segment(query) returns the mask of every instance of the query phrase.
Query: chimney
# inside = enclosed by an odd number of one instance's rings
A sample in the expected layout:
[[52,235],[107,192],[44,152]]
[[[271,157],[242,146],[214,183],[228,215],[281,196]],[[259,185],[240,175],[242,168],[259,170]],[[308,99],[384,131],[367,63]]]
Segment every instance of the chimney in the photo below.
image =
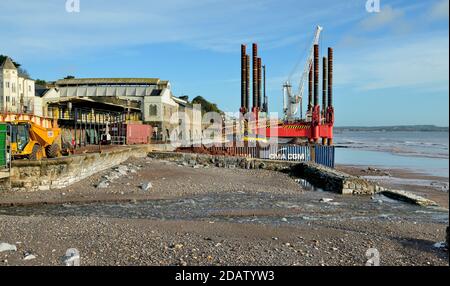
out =
[[262,63],[261,58],[257,58],[257,67],[258,83],[257,94],[258,92],[258,97],[257,103],[258,101],[257,108],[258,106],[261,111],[262,109]]
[[246,90],[245,92],[246,102],[245,108],[246,106],[246,111],[249,112],[250,110],[250,72],[250,56],[248,55],[246,55]]
[[319,103],[319,99],[318,95],[319,89],[319,47],[316,43],[314,46],[314,102],[314,106],[317,106]]
[[322,85],[322,110],[324,114],[326,112],[327,104],[327,58],[325,57],[323,57],[323,71],[322,76],[323,80]]
[[262,66],[263,70],[263,97],[264,101],[263,106],[263,111],[267,113],[268,111],[268,102],[266,94],[266,66],[264,65]]
[[247,105],[246,100],[247,80],[246,75],[246,47],[245,45],[241,45],[241,110],[243,110],[246,106]]
[[253,108],[257,108],[258,106],[258,86],[257,79],[258,75],[258,70],[257,65],[258,67],[257,58],[257,44],[253,42],[252,49],[253,55],[252,53],[253,59],[252,63],[253,65],[253,91],[252,89],[253,95]]
[[333,106],[332,99],[332,94],[333,76],[333,50],[332,48],[328,48],[328,101],[327,103],[329,107],[331,107]]
[[311,63],[308,78],[308,107],[307,109],[309,113],[312,109],[313,104],[312,100],[313,86],[313,67]]

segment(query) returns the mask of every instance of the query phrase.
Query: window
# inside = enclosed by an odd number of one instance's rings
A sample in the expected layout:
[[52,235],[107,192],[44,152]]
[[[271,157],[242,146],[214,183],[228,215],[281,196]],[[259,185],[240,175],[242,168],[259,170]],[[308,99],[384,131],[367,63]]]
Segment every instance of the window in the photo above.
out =
[[29,92],[31,92],[31,85],[27,86],[29,87]]
[[19,150],[23,150],[27,144],[29,140],[29,129],[28,125],[22,124],[18,124],[20,125],[17,125],[17,146]]
[[15,106],[16,104],[16,102],[15,97],[12,97],[12,106]]
[[6,81],[5,84],[5,88],[9,88],[10,87],[9,82]]
[[16,88],[15,83],[12,83],[12,92],[15,93],[16,92]]
[[8,102],[9,104],[10,100],[10,96],[6,96],[6,102]]
[[152,116],[157,116],[157,105],[153,104],[152,104],[150,105],[149,106],[149,115]]

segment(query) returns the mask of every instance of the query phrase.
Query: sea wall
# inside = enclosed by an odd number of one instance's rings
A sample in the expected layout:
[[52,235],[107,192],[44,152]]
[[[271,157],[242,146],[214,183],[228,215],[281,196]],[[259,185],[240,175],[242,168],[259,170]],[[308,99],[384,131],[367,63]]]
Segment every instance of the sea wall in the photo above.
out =
[[298,162],[271,160],[251,158],[189,153],[163,152],[153,152],[148,155],[154,158],[176,161],[182,164],[194,166],[199,165],[211,164],[217,167],[232,168],[255,169],[264,169],[287,172],[297,177],[303,178],[315,186],[323,189],[327,191],[336,192],[342,194],[372,194],[380,190],[378,186],[363,179],[320,165],[310,162]]
[[11,187],[31,191],[55,189],[61,189],[101,171],[105,170],[120,164],[132,157],[144,157],[148,156],[157,159],[172,161],[182,165],[197,168],[211,165],[222,168],[264,169],[284,172],[306,180],[313,185],[324,190],[347,195],[368,195],[376,193],[381,193],[392,198],[401,200],[419,205],[436,205],[436,203],[425,198],[403,191],[386,189],[364,179],[354,176],[311,162],[299,162],[272,160],[204,154],[158,151],[154,151],[152,145],[135,145],[108,150],[101,153],[84,154],[37,161],[21,160],[13,161],[10,176]]
[[305,179],[315,186],[327,191],[336,192],[342,194],[373,194],[381,190],[380,187],[364,179],[317,164],[309,162],[307,163],[300,163],[293,166],[292,170],[293,174]]
[[182,164],[194,166],[197,165],[212,165],[217,167],[228,168],[258,169],[265,169],[277,171],[290,170],[290,167],[295,165],[297,162],[282,161],[259,159],[233,156],[213,155],[192,153],[170,152],[154,152],[149,153],[149,157],[157,159],[162,159],[172,161],[176,161]]
[[32,190],[36,190],[61,189],[86,178],[96,173],[117,165],[125,161],[131,157],[145,157],[152,150],[150,145],[142,145],[138,146],[122,147],[100,153],[95,153],[76,155],[38,161],[18,160],[12,162],[11,171],[11,187]]

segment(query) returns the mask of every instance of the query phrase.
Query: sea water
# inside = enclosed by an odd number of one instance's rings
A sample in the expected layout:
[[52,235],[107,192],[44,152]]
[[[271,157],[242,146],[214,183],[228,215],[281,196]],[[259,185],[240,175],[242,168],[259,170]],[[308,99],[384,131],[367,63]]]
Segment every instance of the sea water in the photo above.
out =
[[336,147],[336,164],[352,165],[377,166],[381,168],[396,168],[409,170],[438,176],[449,177],[449,132],[401,131],[344,131],[336,131],[334,140]]

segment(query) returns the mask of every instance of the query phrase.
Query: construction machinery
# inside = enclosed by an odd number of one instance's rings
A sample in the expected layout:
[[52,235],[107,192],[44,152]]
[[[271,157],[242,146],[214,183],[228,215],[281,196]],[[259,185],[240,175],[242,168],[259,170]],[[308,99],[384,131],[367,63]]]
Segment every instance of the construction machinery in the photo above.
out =
[[[299,87],[297,92],[293,92],[290,80],[283,84],[283,108],[284,116],[283,120],[270,120],[266,117],[260,117],[261,105],[261,98],[259,74],[259,59],[257,55],[257,44],[253,44],[253,107],[250,108],[250,58],[246,53],[246,46],[241,44],[241,105],[240,112],[243,120],[244,136],[254,134],[256,138],[282,138],[300,144],[307,142],[316,145],[322,138],[322,145],[333,145],[334,112],[333,99],[333,50],[330,46],[327,50],[327,57],[323,56],[322,89],[322,106],[319,101],[319,81],[320,53],[319,44],[322,27],[317,25],[309,52],[306,60],[304,69],[301,75]],[[306,79],[308,79],[308,105],[305,119],[302,113],[302,101]],[[252,120],[247,119],[250,112]]]
[[[309,51],[308,57],[306,60],[304,69],[301,75],[298,91],[294,94],[292,91],[292,86],[289,78],[283,85],[283,107],[284,119],[287,121],[293,121],[297,119],[302,117],[302,110],[301,112],[303,95],[305,87],[305,83],[309,73],[312,71],[314,56],[314,45],[318,45],[320,37],[321,31],[324,29],[320,26],[317,26],[314,35],[313,41]],[[306,121],[311,121],[312,115],[309,109],[306,115]],[[299,106],[300,108],[300,116],[298,116]],[[311,104],[309,101],[307,105]]]
[[54,158],[60,156],[60,143],[58,139],[61,133],[61,128],[45,128],[29,120],[15,120],[15,121],[8,122],[10,150],[12,158],[26,158],[32,160],[39,160],[46,157],[49,158]]

